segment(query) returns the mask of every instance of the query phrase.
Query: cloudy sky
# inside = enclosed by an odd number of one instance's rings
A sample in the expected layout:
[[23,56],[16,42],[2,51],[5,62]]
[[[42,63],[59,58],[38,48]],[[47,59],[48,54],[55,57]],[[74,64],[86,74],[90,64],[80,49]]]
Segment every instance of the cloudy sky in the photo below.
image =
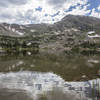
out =
[[100,18],[100,0],[0,0],[0,22],[15,23],[22,24],[45,23],[52,23],[56,22],[60,20],[65,16],[68,14],[79,15],[93,16],[96,17]]

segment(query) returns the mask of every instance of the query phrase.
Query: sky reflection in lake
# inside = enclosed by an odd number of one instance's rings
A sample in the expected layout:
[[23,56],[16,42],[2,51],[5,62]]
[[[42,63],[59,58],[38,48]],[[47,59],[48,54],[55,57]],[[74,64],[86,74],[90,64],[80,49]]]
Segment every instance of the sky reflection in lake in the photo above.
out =
[[[10,96],[8,96],[7,99],[3,99],[4,100],[9,100],[11,94],[13,98],[13,96],[19,95],[18,93],[22,94],[23,99],[21,100],[24,100],[25,96],[23,94],[24,93],[28,95],[32,100],[95,100],[100,99],[100,81],[99,77],[100,63],[100,57],[98,56],[69,56],[49,55],[42,55],[39,54],[35,55],[25,55],[27,56],[20,55],[0,56],[0,99],[2,99],[2,97],[3,96],[6,97],[7,92]],[[15,95],[12,95],[12,94],[13,93],[17,94]],[[4,92],[3,95],[1,94]],[[17,99],[12,99],[15,100]]]
[[[49,100],[52,96],[52,98],[56,97],[57,99],[56,95],[60,93],[61,96],[64,95],[64,100],[67,98],[69,98],[69,100],[73,100],[72,97],[74,97],[74,100],[92,100],[94,97],[94,100],[96,100],[99,95],[99,88],[98,86],[100,81],[99,79],[86,81],[82,82],[67,82],[59,76],[53,73],[47,73],[31,72],[17,72],[15,73],[11,72],[9,73],[5,73],[7,74],[0,73],[0,89],[7,88],[5,89],[14,90],[21,90],[26,91],[29,96],[34,99],[39,99],[39,94],[41,98],[41,96],[46,96],[47,100]],[[58,96],[59,99],[59,95]],[[63,100],[63,98],[61,99]]]

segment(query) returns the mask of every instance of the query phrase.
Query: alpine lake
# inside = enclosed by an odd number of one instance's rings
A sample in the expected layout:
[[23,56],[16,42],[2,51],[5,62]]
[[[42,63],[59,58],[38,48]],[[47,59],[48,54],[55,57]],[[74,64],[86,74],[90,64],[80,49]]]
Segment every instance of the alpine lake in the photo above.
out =
[[73,54],[67,53],[59,55],[47,53],[33,52],[26,51],[28,52],[14,53],[9,54],[1,53],[0,56],[0,100],[100,100],[100,54],[98,53],[91,53],[77,54]]

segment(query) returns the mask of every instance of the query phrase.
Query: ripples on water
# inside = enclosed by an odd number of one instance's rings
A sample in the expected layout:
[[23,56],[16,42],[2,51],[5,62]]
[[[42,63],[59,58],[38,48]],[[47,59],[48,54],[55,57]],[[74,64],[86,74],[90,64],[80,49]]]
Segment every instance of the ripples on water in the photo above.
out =
[[[39,55],[25,56],[23,57],[22,55],[18,56],[19,55],[15,56],[16,55],[8,56],[9,55],[0,57],[0,90],[1,94],[2,92],[5,88],[7,92],[14,92],[15,90],[15,94],[17,94],[21,92],[25,93],[33,100],[99,100],[100,92],[100,81],[99,77],[100,61],[99,56],[85,56],[73,57],[68,56],[64,57],[62,56],[48,55]],[[11,95],[8,95],[8,99],[3,99],[6,100],[10,100]],[[4,91],[3,97],[4,96],[6,96]],[[2,94],[0,97],[0,100],[1,100]],[[26,100],[24,99],[26,98],[22,99],[20,100]],[[12,95],[12,96],[16,96],[14,95]],[[12,99],[15,100],[17,99]]]

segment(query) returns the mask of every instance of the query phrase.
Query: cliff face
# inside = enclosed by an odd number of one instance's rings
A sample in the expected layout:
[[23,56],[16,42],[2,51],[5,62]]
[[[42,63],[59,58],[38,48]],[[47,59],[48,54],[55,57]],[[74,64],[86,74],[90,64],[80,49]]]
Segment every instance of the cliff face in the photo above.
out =
[[14,37],[27,37],[25,36],[37,37],[39,42],[40,42],[40,48],[42,49],[46,49],[56,51],[56,50],[61,51],[71,50],[76,48],[87,49],[87,48],[96,49],[100,48],[100,19],[92,17],[84,16],[79,16],[67,15],[60,21],[56,23],[52,24],[34,24],[24,25],[10,24],[4,23],[0,24],[0,35]]

